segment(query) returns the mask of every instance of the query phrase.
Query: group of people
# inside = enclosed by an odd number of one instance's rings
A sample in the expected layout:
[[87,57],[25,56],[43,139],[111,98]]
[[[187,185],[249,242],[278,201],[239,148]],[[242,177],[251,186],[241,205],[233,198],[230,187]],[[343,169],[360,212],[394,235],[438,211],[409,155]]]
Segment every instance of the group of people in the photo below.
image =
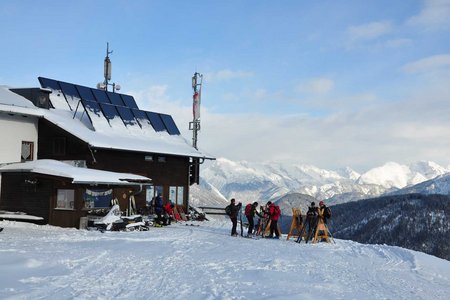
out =
[[[258,202],[248,203],[245,208],[245,215],[248,222],[248,226],[247,237],[252,237],[254,234],[255,225],[254,221],[254,217],[258,216],[261,223],[259,225],[263,226],[265,231],[265,227],[262,223],[264,219],[266,221],[270,220],[270,234],[265,238],[274,238],[279,239],[280,235],[278,228],[278,221],[281,215],[281,208],[270,201],[264,206],[260,206],[262,207],[258,213]],[[230,202],[230,204],[225,209],[226,214],[228,215],[232,223],[231,236],[238,236],[237,231],[237,220],[242,207],[242,203],[240,201],[237,205],[234,197]]]
[[155,215],[156,213],[155,225],[166,226],[166,225],[170,225],[174,215],[173,209],[175,205],[171,202],[167,202],[164,206],[162,195],[158,195],[154,198],[153,202],[154,208]]
[[[247,204],[244,211],[248,222],[248,226],[247,237],[253,237],[255,227],[254,220],[255,216],[259,216],[259,224],[264,232],[267,222],[270,221],[270,234],[265,238],[271,238],[280,239],[280,233],[278,229],[278,221],[281,215],[281,210],[279,206],[269,201],[265,206],[261,206],[258,213],[258,202],[255,202]],[[306,214],[306,219],[303,225],[306,231],[306,242],[310,240],[314,235],[319,218],[323,218],[322,219],[326,225],[328,219],[331,217],[331,209],[325,205],[324,201],[320,201],[318,208],[313,201],[311,203]],[[226,214],[228,215],[232,223],[231,236],[238,236],[237,229],[238,218],[243,204],[240,202],[236,204],[236,200],[233,198],[225,209]]]
[[[325,205],[324,201],[319,201],[319,207],[315,206],[315,202],[311,202],[311,203],[306,214],[306,219],[304,224],[304,228],[306,235],[305,241],[306,243],[313,238],[316,231],[317,225],[320,217],[323,220],[324,224],[327,224],[327,220],[331,217],[331,209]],[[298,242],[302,239],[300,235]]]

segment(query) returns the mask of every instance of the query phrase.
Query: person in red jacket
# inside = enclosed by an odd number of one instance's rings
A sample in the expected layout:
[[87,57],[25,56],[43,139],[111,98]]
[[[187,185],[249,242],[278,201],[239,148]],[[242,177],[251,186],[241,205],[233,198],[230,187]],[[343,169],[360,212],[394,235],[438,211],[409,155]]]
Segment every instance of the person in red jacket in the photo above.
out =
[[172,202],[168,202],[163,206],[164,214],[164,225],[171,225],[171,221],[173,216],[173,211],[174,205]]
[[279,218],[281,214],[281,211],[279,207],[270,201],[267,203],[269,210],[269,214],[271,222],[270,229],[270,236],[267,238],[274,238],[274,232],[275,234],[275,238],[278,239],[279,239],[280,236],[279,235],[277,223]]

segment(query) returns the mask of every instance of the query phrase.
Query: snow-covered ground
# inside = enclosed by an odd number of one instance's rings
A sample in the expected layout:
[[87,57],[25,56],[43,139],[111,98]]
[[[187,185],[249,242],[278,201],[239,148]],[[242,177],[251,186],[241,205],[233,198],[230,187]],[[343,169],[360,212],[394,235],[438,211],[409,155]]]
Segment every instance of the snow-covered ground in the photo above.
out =
[[43,226],[17,222],[0,221],[0,226],[5,228],[0,234],[0,299],[240,299],[447,299],[450,294],[450,261],[405,249],[380,245],[364,245],[349,241],[337,240],[335,244],[298,244],[292,241],[278,240],[235,238],[229,236],[230,223],[216,220],[197,224],[201,226],[186,226],[184,222],[162,228],[154,228],[146,232],[102,232]]

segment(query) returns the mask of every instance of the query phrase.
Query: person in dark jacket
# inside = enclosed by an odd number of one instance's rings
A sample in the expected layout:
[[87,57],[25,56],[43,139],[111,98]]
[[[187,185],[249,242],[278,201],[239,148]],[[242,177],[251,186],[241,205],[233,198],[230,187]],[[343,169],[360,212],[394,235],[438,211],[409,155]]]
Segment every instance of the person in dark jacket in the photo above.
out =
[[232,225],[231,236],[238,236],[236,229],[237,227],[237,221],[238,215],[242,205],[240,202],[236,205],[235,203],[235,199],[233,197],[230,201],[230,205],[228,205],[225,209],[226,212],[232,222]]
[[275,238],[278,239],[280,237],[277,224],[280,216],[281,215],[281,211],[279,207],[270,201],[266,204],[268,204],[269,214],[271,223],[270,226],[270,236],[267,238],[273,238],[275,232]]
[[331,209],[325,205],[324,201],[320,201],[319,204],[318,212],[318,216],[322,218],[325,224],[327,224],[327,218],[328,220],[331,216]]
[[163,223],[163,217],[162,219],[163,210],[163,199],[161,195],[159,193],[155,199],[154,207],[155,205],[155,214],[157,215],[156,222],[157,223],[160,225],[164,224]]
[[318,209],[315,205],[315,202],[311,202],[310,206],[308,207],[308,211],[307,211],[305,224],[307,228],[306,233],[307,231],[306,243],[312,238],[315,233],[315,229],[317,225],[318,217]]
[[258,203],[259,202],[255,202],[251,204],[250,203],[248,204],[247,205],[245,209],[245,215],[248,221],[249,226],[248,227],[248,232],[247,237],[251,237],[253,235],[254,223],[254,219],[255,215],[260,216],[258,217],[262,218],[262,215],[257,211]]

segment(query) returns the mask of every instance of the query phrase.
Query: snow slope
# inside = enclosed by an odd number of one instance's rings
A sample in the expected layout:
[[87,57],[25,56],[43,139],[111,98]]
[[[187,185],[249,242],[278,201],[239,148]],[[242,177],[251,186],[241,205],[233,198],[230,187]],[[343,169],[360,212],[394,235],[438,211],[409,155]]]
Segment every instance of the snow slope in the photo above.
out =
[[297,244],[291,241],[279,240],[256,240],[229,237],[229,222],[215,221],[202,223],[197,227],[178,224],[163,228],[154,228],[146,232],[96,232],[2,221],[0,227],[6,228],[0,234],[0,299],[96,299],[358,299],[446,299],[450,291],[450,262],[429,255],[400,248],[378,245],[365,245],[349,241],[337,240],[335,244]]

